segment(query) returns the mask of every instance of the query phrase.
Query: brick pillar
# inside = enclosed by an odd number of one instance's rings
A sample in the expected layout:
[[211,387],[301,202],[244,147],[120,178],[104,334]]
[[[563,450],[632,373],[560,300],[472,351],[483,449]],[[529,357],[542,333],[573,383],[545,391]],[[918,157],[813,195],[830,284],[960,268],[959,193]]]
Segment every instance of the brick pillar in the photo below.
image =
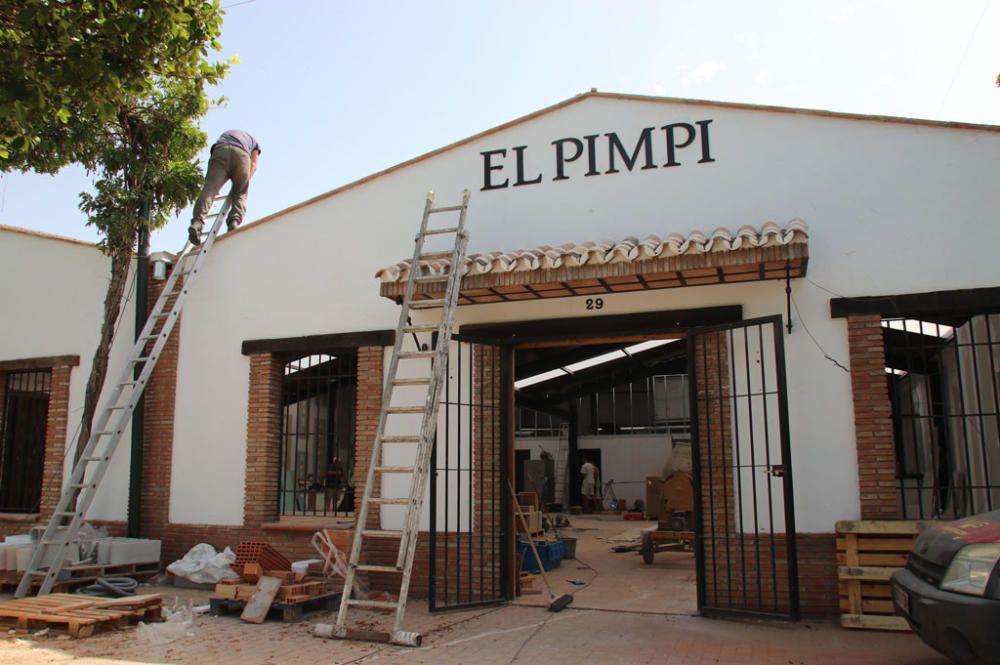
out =
[[[379,346],[358,347],[357,356],[357,378],[354,479],[355,489],[355,505],[359,510],[364,490],[381,409],[383,381],[383,347]],[[380,523],[379,511],[376,506],[368,515],[367,524],[368,528],[378,528]]]
[[[153,372],[144,391],[143,451],[142,485],[140,499],[140,534],[145,537],[157,537],[168,524],[171,484],[172,461],[180,332],[182,321],[177,320],[169,338],[162,349]],[[157,280],[152,278],[151,266],[147,300],[147,312],[151,311],[166,285],[166,280]],[[172,305],[172,301],[167,304],[168,311]],[[163,324],[153,330],[159,331]]]
[[281,432],[283,363],[277,355],[269,353],[250,354],[250,366],[247,429],[247,447],[244,510],[244,526],[255,527],[278,519],[278,497],[280,477],[280,438]]
[[62,490],[63,472],[63,462],[66,449],[66,443],[71,366],[58,366],[51,369],[50,390],[45,437],[45,445],[42,478],[42,488],[40,502],[40,517],[47,520],[58,502]]
[[883,329],[878,314],[847,317],[859,481],[861,519],[894,519],[898,517],[896,482],[896,467],[891,405],[888,393]]

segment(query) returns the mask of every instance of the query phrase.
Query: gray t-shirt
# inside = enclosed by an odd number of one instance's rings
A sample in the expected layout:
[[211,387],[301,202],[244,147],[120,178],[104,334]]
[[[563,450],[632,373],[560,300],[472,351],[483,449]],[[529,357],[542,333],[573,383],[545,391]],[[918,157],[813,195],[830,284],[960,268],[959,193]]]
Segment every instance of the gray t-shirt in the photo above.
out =
[[228,130],[220,136],[215,145],[232,145],[240,148],[252,155],[254,150],[261,151],[260,145],[254,137],[247,132],[240,130]]

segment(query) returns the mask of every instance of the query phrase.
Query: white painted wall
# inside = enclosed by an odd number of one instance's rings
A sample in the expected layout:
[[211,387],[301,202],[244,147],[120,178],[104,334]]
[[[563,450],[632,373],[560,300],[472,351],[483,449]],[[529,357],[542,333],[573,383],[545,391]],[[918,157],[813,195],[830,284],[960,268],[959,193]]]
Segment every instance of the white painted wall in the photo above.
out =
[[[0,360],[16,360],[47,356],[80,355],[80,365],[71,370],[70,394],[64,474],[68,476],[72,469],[72,451],[79,430],[85,386],[100,333],[104,297],[110,273],[110,265],[107,259],[95,246],[0,228]],[[121,520],[127,518],[127,505],[130,429],[124,435],[88,515],[90,519]],[[106,385],[114,382],[123,368],[133,337],[134,307],[131,299],[123,309],[118,342],[113,347]]]
[[[396,324],[397,306],[379,296],[374,271],[409,256],[426,189],[436,189],[441,203],[457,202],[464,187],[473,190],[469,221],[472,251],[704,230],[802,218],[811,227],[809,279],[831,291],[850,296],[995,286],[993,244],[982,240],[995,236],[995,179],[1000,153],[1000,132],[665,102],[588,98],[555,112],[515,125],[222,238],[187,306],[182,325],[170,510],[171,521],[228,524],[242,522],[248,361],[239,351],[243,340],[391,328]],[[829,532],[836,520],[858,517],[858,491],[849,376],[826,360],[805,332],[804,323],[829,355],[847,363],[845,322],[829,318],[829,294],[805,280],[795,280],[792,291],[798,307],[786,345],[798,530]],[[614,131],[630,147],[644,127],[711,119],[711,150],[716,162],[697,164],[697,153],[680,151],[682,166],[582,177],[577,163],[569,180],[553,181],[552,140]],[[607,296],[599,315],[740,304],[747,318],[785,313],[782,283],[713,286]],[[553,301],[467,307],[461,309],[458,324],[585,315],[582,297]],[[513,177],[512,147],[525,145],[525,175],[546,174],[543,183],[482,192],[483,151],[505,148],[509,150],[502,177]]]

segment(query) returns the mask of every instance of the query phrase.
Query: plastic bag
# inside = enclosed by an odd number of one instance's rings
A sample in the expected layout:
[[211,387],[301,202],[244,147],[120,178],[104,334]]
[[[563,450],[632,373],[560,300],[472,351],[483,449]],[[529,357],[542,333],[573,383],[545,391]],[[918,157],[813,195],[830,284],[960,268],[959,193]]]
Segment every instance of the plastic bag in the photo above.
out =
[[175,605],[175,609],[163,608],[164,622],[148,624],[140,621],[137,626],[136,637],[139,642],[150,645],[160,645],[167,644],[183,637],[193,637],[194,633],[191,629],[193,622],[193,616],[192,609],[188,606],[182,606],[178,609]]
[[212,584],[217,583],[224,579],[235,579],[240,576],[230,569],[230,565],[235,562],[235,554],[227,547],[223,552],[219,553],[209,544],[201,543],[191,548],[183,558],[167,566],[167,571],[176,576],[181,577],[195,583],[206,584]]

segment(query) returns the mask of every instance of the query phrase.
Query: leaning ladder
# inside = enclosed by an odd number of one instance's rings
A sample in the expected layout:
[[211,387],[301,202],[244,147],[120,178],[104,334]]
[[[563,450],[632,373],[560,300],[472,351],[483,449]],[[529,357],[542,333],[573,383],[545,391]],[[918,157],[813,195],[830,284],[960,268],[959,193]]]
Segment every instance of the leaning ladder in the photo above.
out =
[[[414,556],[418,539],[419,521],[428,477],[443,384],[446,380],[447,359],[468,239],[465,223],[470,193],[466,190],[460,205],[434,208],[434,192],[428,193],[407,281],[382,398],[382,407],[360,508],[356,515],[356,526],[340,608],[333,633],[338,639],[383,640],[408,646],[419,646],[420,634],[401,630],[405,612]],[[397,601],[351,598],[358,573],[385,573],[402,574]],[[389,634],[347,628],[348,613],[351,607],[395,610],[394,628]],[[363,543],[369,539],[398,539],[400,544],[394,565],[361,564]],[[406,505],[407,509],[401,530],[368,529],[366,521],[372,505]],[[408,498],[386,498],[376,495],[379,474],[412,474]],[[387,466],[382,463],[383,447],[385,443],[416,445],[414,466]],[[422,422],[418,435],[385,435],[388,417],[422,413]],[[397,406],[392,403],[395,388],[404,386],[428,386],[423,406]],[[429,373],[424,377],[396,378],[400,360],[430,361]],[[415,285],[429,282],[446,282],[443,298],[413,301]],[[455,235],[455,241],[452,250],[441,252],[424,252],[425,239],[432,235]],[[457,227],[428,228],[429,217],[433,214],[458,211]],[[409,322],[410,310],[435,309],[441,313],[437,323],[413,324]],[[447,274],[421,275],[420,262],[447,258],[449,268]],[[408,335],[433,332],[432,345],[419,347],[413,351],[402,350]]]
[[41,537],[35,547],[14,596],[21,599],[29,594],[35,577],[44,575],[37,595],[49,594],[63,567],[69,547],[75,542],[86,515],[119,443],[182,309],[193,282],[199,273],[201,263],[211,251],[222,221],[232,205],[228,196],[218,196],[212,203],[219,208],[207,217],[212,223],[209,232],[202,235],[200,248],[187,245],[178,258],[177,263],[133,347],[129,358],[113,390],[94,419],[90,436],[75,465],[58,503]]

